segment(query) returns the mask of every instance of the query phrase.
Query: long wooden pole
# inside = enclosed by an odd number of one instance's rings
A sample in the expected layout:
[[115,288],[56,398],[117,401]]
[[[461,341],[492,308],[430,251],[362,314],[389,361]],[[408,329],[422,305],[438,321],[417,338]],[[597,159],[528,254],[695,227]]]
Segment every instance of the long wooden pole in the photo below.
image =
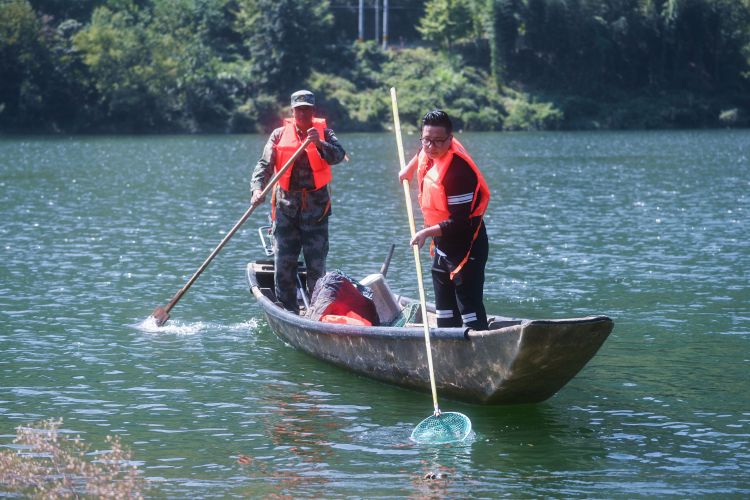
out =
[[[429,330],[425,295],[423,282],[422,269],[419,252],[419,247],[416,245],[412,245],[415,260],[423,325],[431,388],[435,415],[440,415],[438,404],[431,348],[430,335]],[[394,129],[396,137],[401,171],[405,168],[406,164],[403,148],[399,115],[397,102],[396,89],[392,87],[390,90],[391,95],[394,125]],[[410,193],[409,181],[405,178],[402,183],[405,198],[411,237],[414,238],[416,231]]]
[[257,199],[256,203],[252,204],[232,228],[188,281],[173,297],[166,306],[156,308],[151,315],[155,320],[157,326],[163,326],[168,320],[170,311],[197,279],[223,247],[249,217],[262,200],[275,185],[279,179],[294,163],[299,156],[309,144],[311,141],[308,137],[295,152],[292,156],[270,180]]

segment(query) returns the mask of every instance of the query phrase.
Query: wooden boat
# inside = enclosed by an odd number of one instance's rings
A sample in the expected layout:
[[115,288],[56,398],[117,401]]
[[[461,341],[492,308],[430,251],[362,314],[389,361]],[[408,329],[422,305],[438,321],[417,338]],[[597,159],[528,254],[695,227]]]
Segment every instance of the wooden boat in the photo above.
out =
[[[555,394],[585,366],[605,341],[613,327],[613,321],[606,316],[591,316],[567,319],[529,320],[490,316],[488,331],[476,331],[463,328],[430,328],[437,391],[440,397],[482,404],[513,404],[542,402]],[[251,291],[263,310],[272,331],[285,342],[319,359],[378,380],[426,392],[430,391],[429,375],[421,315],[403,327],[365,326],[323,323],[286,311],[275,302],[273,260],[260,260],[248,264],[246,274]],[[400,308],[419,301],[393,294],[392,298]],[[434,325],[434,307],[428,306],[428,324]],[[385,280],[382,274],[373,275],[381,290]],[[304,282],[305,270],[300,267],[299,276]],[[392,293],[385,284],[386,293]]]

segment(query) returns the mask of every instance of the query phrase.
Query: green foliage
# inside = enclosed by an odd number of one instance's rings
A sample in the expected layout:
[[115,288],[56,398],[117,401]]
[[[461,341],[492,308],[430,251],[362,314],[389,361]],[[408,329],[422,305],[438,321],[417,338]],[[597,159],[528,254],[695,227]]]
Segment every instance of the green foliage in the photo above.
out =
[[0,75],[0,102],[3,106],[1,117],[3,124],[15,120],[17,126],[22,126],[35,118],[39,114],[42,103],[39,94],[44,61],[47,57],[47,47],[39,36],[42,25],[28,2],[24,0],[13,0],[0,3]]
[[433,42],[444,48],[449,48],[456,42],[468,38],[473,32],[474,23],[471,14],[471,7],[470,0],[427,0],[425,16],[420,21],[418,29],[425,40]]
[[502,128],[503,105],[492,84],[491,79],[486,73],[463,64],[461,58],[445,53],[422,48],[399,51],[394,58],[383,66],[384,90],[390,87],[396,87],[399,93],[399,108],[402,124],[412,124],[416,127],[426,111],[436,108],[442,108],[453,117],[455,128],[471,130],[476,128],[495,130]]
[[457,128],[469,130],[501,130],[505,111],[487,73],[465,65],[460,57],[424,48],[406,49],[396,52],[385,52],[362,43],[356,42],[347,57],[352,57],[351,63],[344,64],[350,68],[345,77],[334,74],[315,71],[304,85],[315,93],[321,111],[336,128],[357,131],[388,129],[392,128],[389,88],[397,87],[402,125],[408,130],[415,130],[425,112],[436,107],[445,109],[452,117]]
[[7,0],[0,3],[0,104],[0,129],[20,132],[36,128],[40,130],[54,132],[59,131],[65,123],[75,122],[80,114],[80,109],[87,105],[90,94],[85,84],[86,78],[85,69],[72,51],[70,37],[81,25],[75,21],[65,21],[54,27],[51,17],[37,14],[27,0]]
[[358,42],[350,45],[348,53],[340,49],[337,64],[337,73],[341,76],[349,80],[359,88],[368,88],[377,86],[382,78],[382,68],[385,63],[391,59],[392,55],[389,51],[384,51],[375,43],[371,41]]
[[282,116],[288,115],[288,106],[281,105],[275,96],[261,93],[248,99],[246,102],[239,106],[231,120],[231,127],[232,131],[265,133],[269,132],[278,127]]
[[550,102],[536,102],[530,96],[522,94],[519,94],[505,99],[505,106],[508,111],[508,115],[504,123],[504,130],[551,130],[560,128],[564,115],[562,111],[558,109]]
[[74,19],[83,22],[87,21],[95,7],[105,4],[107,0],[29,0],[35,11],[51,16],[58,20]]
[[386,102],[382,88],[367,89],[363,91],[355,86],[351,81],[332,74],[313,72],[308,82],[307,87],[316,94],[316,99],[322,114],[339,129],[354,131],[376,130],[381,128],[383,117],[388,116],[390,111],[389,102]]
[[561,128],[570,129],[652,129],[675,128],[694,128],[698,124],[710,124],[725,127],[747,127],[749,123],[747,112],[748,98],[733,96],[707,96],[684,91],[633,94],[629,92],[622,91],[611,93],[608,97],[596,99],[572,95],[546,94],[545,98],[563,112]]
[[326,62],[326,46],[333,21],[327,0],[237,0],[238,7],[235,27],[245,41],[244,46],[249,57],[254,81],[259,91],[274,93],[280,96],[288,94],[298,88],[300,83],[310,74],[311,69]]
[[129,0],[120,0],[120,8],[114,12],[110,7],[99,7],[94,11],[90,24],[75,36],[74,44],[91,74],[103,114],[101,121],[105,123],[117,123],[119,129],[138,132],[151,130],[228,131],[236,109],[243,98],[251,75],[240,67],[223,61],[210,45],[209,35],[218,19],[222,19],[228,2],[205,2],[201,0],[172,0],[168,2],[156,2],[149,8],[140,8]]
[[37,43],[37,33],[40,28],[40,24],[29,2],[24,0],[11,0],[0,3],[0,38],[3,44],[3,62],[9,56],[14,56],[22,62],[28,62],[30,56],[29,49]]
[[509,71],[509,67],[519,34],[519,22],[517,14],[519,0],[487,0],[487,8],[486,13],[483,17],[484,21],[484,31],[488,34],[491,54],[490,68],[495,82],[499,88],[503,86]]
[[385,51],[373,41],[354,43],[341,39],[341,19],[356,19],[356,7],[331,9],[327,0],[0,0],[0,132],[246,132],[272,129],[288,111],[288,95],[305,86],[318,93],[321,109],[336,127],[351,130],[378,130],[390,126],[389,86],[398,87],[403,125],[415,127],[426,110],[441,106],[453,116],[458,128],[469,130],[501,130],[597,127],[744,126],[750,113],[750,0],[423,0],[390,3],[411,16],[391,20],[402,28],[412,22],[409,33],[421,33],[422,39],[399,40],[398,48]]
[[643,0],[637,1],[527,0],[514,12],[520,21],[519,49],[510,54],[511,64],[525,79],[546,87],[566,88],[592,95],[610,88],[637,90],[658,88],[689,89],[702,92],[721,91],[741,83],[738,69],[747,65],[747,59],[739,56],[750,41],[748,17],[750,13],[747,3],[733,0]]
[[94,79],[94,86],[99,94],[106,121],[120,123],[126,130],[137,131],[165,124],[160,122],[170,111],[161,107],[165,104],[155,102],[158,97],[155,92],[163,85],[170,85],[170,77],[175,80],[177,61],[170,54],[166,45],[169,40],[155,36],[147,30],[147,25],[143,22],[145,15],[132,3],[124,9],[115,12],[106,7],[99,7],[94,11],[90,25],[74,37],[74,46],[81,54]]

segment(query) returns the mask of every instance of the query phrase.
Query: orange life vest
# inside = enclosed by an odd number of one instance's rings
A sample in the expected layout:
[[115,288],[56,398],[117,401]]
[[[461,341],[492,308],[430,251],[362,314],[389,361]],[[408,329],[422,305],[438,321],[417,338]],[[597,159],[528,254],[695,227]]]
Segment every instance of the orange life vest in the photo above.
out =
[[[301,145],[303,141],[298,137],[295,123],[293,118],[288,118],[284,120],[284,129],[280,139],[275,147],[276,153],[275,172],[278,172],[293,155]],[[315,188],[316,190],[328,184],[332,179],[331,167],[321,156],[315,144],[311,143],[306,148],[306,153],[313,172]],[[279,185],[284,189],[290,191],[290,180],[294,166],[285,172],[279,180]],[[313,127],[318,130],[321,140],[325,137],[324,133],[326,126],[326,121],[322,118],[313,118]]]
[[[477,178],[477,185],[474,191],[470,217],[483,216],[490,200],[490,193],[486,182],[481,172],[465,149],[457,139],[453,138],[450,149],[441,157],[433,161],[432,165],[428,167],[429,159],[423,149],[420,152],[418,158],[418,169],[419,203],[424,217],[425,225],[429,227],[437,224],[450,218],[450,212],[448,208],[448,202],[443,181],[455,154],[463,159],[473,170]],[[478,236],[481,226],[481,222],[474,233],[468,252],[456,267],[450,274],[451,280],[459,272],[468,259],[474,242]]]
[[[474,193],[473,203],[470,215],[471,217],[482,216],[485,212],[489,202],[490,194],[488,187],[480,171],[472,159],[457,139],[453,138],[450,149],[441,157],[435,160],[432,166],[428,168],[428,158],[423,149],[419,154],[418,163],[419,203],[423,213],[426,226],[432,226],[450,218],[447,196],[443,184],[443,180],[453,160],[453,155],[457,155],[468,163],[477,177],[477,186]],[[481,191],[481,200],[477,204],[477,198]]]

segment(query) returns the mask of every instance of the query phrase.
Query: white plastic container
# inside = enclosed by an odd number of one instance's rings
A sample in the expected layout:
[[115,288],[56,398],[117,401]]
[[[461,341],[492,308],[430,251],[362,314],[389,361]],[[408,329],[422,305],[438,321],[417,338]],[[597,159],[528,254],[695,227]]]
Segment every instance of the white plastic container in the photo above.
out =
[[386,324],[392,322],[399,314],[401,310],[396,297],[392,292],[387,284],[383,275],[379,273],[375,273],[367,276],[359,283],[370,288],[373,292],[373,299],[381,324]]

